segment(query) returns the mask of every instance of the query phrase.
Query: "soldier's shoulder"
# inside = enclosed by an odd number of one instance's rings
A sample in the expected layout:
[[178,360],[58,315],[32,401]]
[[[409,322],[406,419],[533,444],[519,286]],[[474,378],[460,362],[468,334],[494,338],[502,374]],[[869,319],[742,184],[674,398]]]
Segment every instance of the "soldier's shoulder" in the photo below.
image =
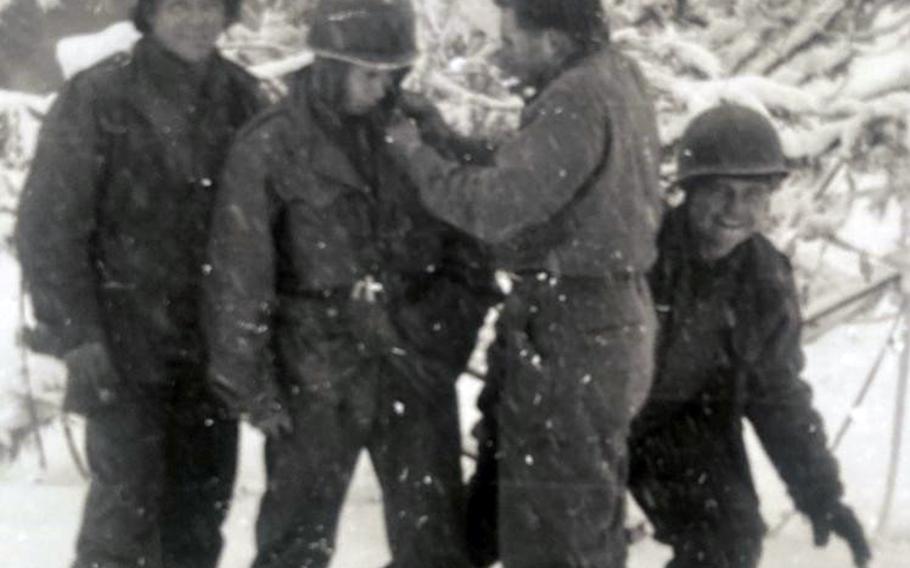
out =
[[764,235],[759,234],[751,239],[751,253],[749,257],[749,266],[752,279],[763,296],[776,300],[787,298],[796,295],[792,265],[789,258],[783,253]]
[[119,51],[78,72],[69,79],[69,85],[80,90],[90,90],[104,92],[123,88],[127,83],[125,79],[133,59],[132,53],[128,51]]
[[262,83],[260,79],[243,66],[225,57],[219,57],[224,70],[230,80],[237,84],[243,89],[260,94],[262,90]]
[[284,100],[270,105],[257,113],[242,127],[237,136],[237,143],[250,146],[264,153],[275,151],[277,146],[291,144],[295,134],[293,110]]

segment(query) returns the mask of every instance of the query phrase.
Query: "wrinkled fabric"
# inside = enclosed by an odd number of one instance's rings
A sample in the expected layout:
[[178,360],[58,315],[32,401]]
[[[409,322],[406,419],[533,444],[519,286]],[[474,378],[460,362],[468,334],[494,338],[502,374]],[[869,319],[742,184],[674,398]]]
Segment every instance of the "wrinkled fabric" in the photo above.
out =
[[333,550],[337,518],[357,454],[366,448],[379,475],[394,566],[454,568],[466,565],[459,437],[454,382],[465,365],[487,308],[495,298],[488,261],[481,247],[422,210],[416,191],[383,151],[381,110],[368,117],[343,119],[311,94],[309,69],[297,76],[290,98],[257,118],[238,140],[224,173],[225,187],[216,207],[210,254],[213,270],[209,284],[213,381],[221,396],[236,412],[251,411],[264,400],[277,401],[289,411],[295,428],[290,435],[267,442],[269,484],[256,526],[259,544],[256,567],[327,566]]
[[[650,386],[655,328],[653,309],[643,276],[656,257],[655,241],[662,208],[658,180],[659,144],[653,107],[637,65],[616,50],[606,49],[576,61],[544,87],[524,111],[518,132],[496,149],[489,164],[465,167],[446,160],[427,146],[412,152],[407,170],[420,188],[422,200],[431,212],[493,247],[496,263],[519,276],[501,318],[491,358],[499,362],[484,393],[485,430],[496,432],[481,448],[481,466],[471,487],[469,518],[497,528],[496,547],[482,530],[472,530],[471,552],[480,560],[489,560],[498,551],[506,568],[624,566],[623,501],[627,464],[625,444],[629,421]],[[497,523],[491,523],[483,504],[489,494],[498,494]]]
[[662,323],[657,360],[657,376],[648,402],[632,428],[630,488],[657,529],[657,538],[673,545],[679,558],[673,566],[689,566],[683,560],[694,549],[716,550],[719,560],[710,566],[752,567],[758,563],[764,530],[743,441],[742,420],[748,418],[800,511],[810,515],[838,501],[842,493],[837,463],[828,449],[822,419],[811,405],[811,389],[798,377],[803,365],[798,301],[789,261],[759,234],[737,247],[730,255],[710,265],[700,260],[682,208],[669,214],[660,237],[660,257],[649,278]]
[[635,384],[650,383],[655,325],[649,293],[642,277],[615,284],[588,278],[555,278],[533,275],[518,282],[507,301],[490,355],[489,381],[478,403],[484,416],[478,469],[470,487],[468,522],[494,527],[498,534],[495,542],[481,530],[471,528],[471,550],[480,565],[499,555],[505,567],[624,567],[626,552],[623,527],[625,482],[627,469],[626,440]]
[[[223,416],[220,404],[207,394],[205,347],[201,337],[201,283],[204,272],[210,210],[217,177],[232,136],[259,105],[257,82],[237,66],[217,56],[211,59],[200,82],[195,82],[187,66],[148,37],[129,54],[117,55],[79,74],[66,84],[44,121],[35,158],[20,203],[16,240],[25,280],[45,344],[54,346],[55,356],[67,358],[74,375],[67,385],[67,408],[87,415],[86,443],[92,479],[77,548],[76,566],[131,567],[142,561],[151,568],[215,567],[221,545],[219,530],[230,496],[236,456],[236,422]],[[95,343],[108,353],[117,378],[79,376],[78,348]],[[101,387],[110,391],[112,402],[105,402]]]
[[92,476],[76,546],[77,555],[73,568],[134,568],[139,565],[154,568],[216,568],[222,545],[220,527],[228,511],[235,476],[238,433],[237,423],[224,417],[217,402],[202,391],[204,370],[174,367],[176,389],[137,393],[129,400],[94,412],[86,421],[86,453]]
[[131,55],[117,55],[76,76],[64,88],[45,120],[33,165],[21,199],[16,236],[19,256],[36,316],[63,352],[88,341],[101,340],[111,348],[119,374],[138,384],[161,384],[167,380],[161,361],[174,352],[193,360],[205,356],[200,336],[200,286],[204,272],[210,212],[219,172],[234,134],[256,109],[259,101],[256,81],[237,66],[214,57],[199,92],[190,87],[185,66],[150,39],[143,39]]
[[[473,346],[473,336],[489,304],[496,299],[488,259],[482,247],[470,242],[462,233],[430,217],[421,206],[415,191],[374,140],[367,165],[329,136],[306,92],[308,73],[302,73],[289,100],[264,113],[245,132],[234,147],[223,178],[226,183],[215,210],[210,255],[213,270],[209,282],[211,346],[213,374],[225,400],[239,409],[260,398],[280,398],[291,385],[320,389],[315,378],[299,371],[304,347],[334,340],[348,341],[354,353],[368,347],[372,352],[416,354],[456,374]],[[374,291],[372,301],[361,294],[368,288]],[[280,343],[296,342],[295,349],[283,348]],[[282,366],[281,377],[274,373],[275,364]],[[380,129],[366,125],[374,133]]]
[[[296,433],[267,441],[266,460],[268,487],[262,502],[256,528],[258,551],[255,568],[327,567],[333,554],[339,514],[361,449],[367,448],[382,491],[385,521],[393,567],[412,568],[455,568],[469,566],[465,553],[464,500],[461,482],[460,447],[456,394],[452,375],[434,376],[429,370],[417,368],[397,369],[381,358],[358,357],[335,351],[309,370],[325,380],[349,378],[348,392],[339,397],[304,390],[291,397],[288,403]],[[438,387],[432,402],[410,388],[409,381],[416,379],[446,383]],[[365,419],[364,402],[370,405],[369,419]]]
[[615,272],[645,272],[655,259],[654,238],[659,227],[662,205],[658,178],[660,150],[654,111],[645,81],[635,63],[614,49],[606,49],[585,58],[559,75],[523,110],[520,129],[496,149],[490,165],[464,167],[446,160],[426,145],[411,154],[407,169],[421,190],[421,198],[432,213],[488,243],[495,244],[498,265],[513,271],[545,269],[566,276],[597,276]]

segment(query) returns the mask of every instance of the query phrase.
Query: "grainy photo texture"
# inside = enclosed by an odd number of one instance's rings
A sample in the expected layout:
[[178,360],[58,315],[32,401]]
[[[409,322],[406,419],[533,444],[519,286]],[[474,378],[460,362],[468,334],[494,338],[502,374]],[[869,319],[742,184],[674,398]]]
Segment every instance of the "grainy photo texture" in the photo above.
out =
[[910,4],[902,0],[0,0],[0,559],[9,568],[757,568],[903,567],[910,564],[910,434],[906,414],[910,376],[910,123]]

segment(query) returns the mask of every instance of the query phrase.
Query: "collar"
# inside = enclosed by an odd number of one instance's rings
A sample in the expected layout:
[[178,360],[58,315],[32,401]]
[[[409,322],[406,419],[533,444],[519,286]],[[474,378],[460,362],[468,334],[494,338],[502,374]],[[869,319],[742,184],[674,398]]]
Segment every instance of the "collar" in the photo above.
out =
[[309,164],[313,172],[360,191],[369,192],[369,186],[340,147],[332,130],[344,128],[343,119],[326,105],[312,96],[309,89],[310,77],[310,70],[305,68],[294,77],[288,99],[288,103],[298,131],[309,139],[306,145],[309,153]]
[[159,128],[166,132],[178,132],[186,129],[190,121],[189,115],[198,107],[218,103],[224,96],[229,96],[227,87],[228,75],[224,69],[225,63],[219,55],[213,54],[201,69],[195,68],[168,51],[152,36],[144,36],[135,46],[132,53],[133,72],[129,79],[130,97],[137,109]]

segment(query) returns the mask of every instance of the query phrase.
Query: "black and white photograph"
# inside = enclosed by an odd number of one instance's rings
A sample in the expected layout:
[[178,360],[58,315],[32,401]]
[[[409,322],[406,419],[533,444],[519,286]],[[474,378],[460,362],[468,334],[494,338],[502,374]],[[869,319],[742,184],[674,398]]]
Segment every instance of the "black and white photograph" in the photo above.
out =
[[14,568],[902,568],[910,564],[910,3],[906,0],[0,0],[0,566]]

